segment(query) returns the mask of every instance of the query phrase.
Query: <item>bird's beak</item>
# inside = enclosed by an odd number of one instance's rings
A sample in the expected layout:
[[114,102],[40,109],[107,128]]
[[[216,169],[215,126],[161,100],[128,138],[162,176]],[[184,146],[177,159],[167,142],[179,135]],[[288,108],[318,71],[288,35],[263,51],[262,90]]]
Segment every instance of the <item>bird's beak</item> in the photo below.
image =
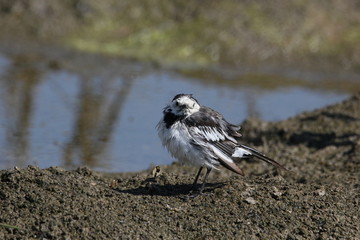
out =
[[171,112],[169,110],[169,106],[167,106],[163,108],[163,113],[165,114],[167,112]]

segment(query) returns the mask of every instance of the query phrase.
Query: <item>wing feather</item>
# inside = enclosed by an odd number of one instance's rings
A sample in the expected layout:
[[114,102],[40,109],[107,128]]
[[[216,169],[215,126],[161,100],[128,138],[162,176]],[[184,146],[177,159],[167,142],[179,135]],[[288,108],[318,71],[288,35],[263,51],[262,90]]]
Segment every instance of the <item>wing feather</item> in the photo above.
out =
[[236,147],[236,144],[230,141],[219,141],[217,142],[211,143],[223,152],[229,156],[232,156]]
[[240,175],[244,175],[243,171],[235,164],[233,160],[226,155],[220,150],[214,146],[212,144],[211,147],[213,151],[216,155],[217,156],[219,161],[222,166]]
[[252,155],[268,163],[280,168],[287,170],[286,168],[274,160],[266,156],[257,150],[241,144],[237,140],[241,135],[238,131],[240,130],[240,126],[234,125],[229,123],[217,112],[209,108],[202,106],[199,111],[191,115],[183,120],[190,129],[190,133],[196,138],[199,138],[205,141],[217,158],[221,165],[234,172],[243,175],[243,171],[234,163],[233,159],[246,157]]

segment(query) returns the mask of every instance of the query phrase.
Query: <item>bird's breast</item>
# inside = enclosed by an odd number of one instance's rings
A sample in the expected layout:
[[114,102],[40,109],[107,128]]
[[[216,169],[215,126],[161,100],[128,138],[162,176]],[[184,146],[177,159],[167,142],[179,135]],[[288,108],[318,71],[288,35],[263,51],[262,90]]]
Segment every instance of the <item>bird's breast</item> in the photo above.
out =
[[187,161],[191,158],[194,153],[194,148],[191,144],[192,138],[187,127],[181,122],[177,121],[171,127],[167,128],[165,122],[159,124],[158,133],[163,145],[165,146],[171,155],[181,161]]

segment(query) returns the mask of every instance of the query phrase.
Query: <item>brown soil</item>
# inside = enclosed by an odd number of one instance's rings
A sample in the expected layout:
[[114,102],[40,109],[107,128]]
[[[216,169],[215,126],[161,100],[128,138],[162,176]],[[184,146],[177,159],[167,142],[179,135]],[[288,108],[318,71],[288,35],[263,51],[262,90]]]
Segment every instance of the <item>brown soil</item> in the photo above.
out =
[[247,173],[246,177],[236,176],[226,170],[213,172],[204,195],[188,200],[184,199],[191,186],[196,169],[175,164],[160,167],[160,174],[154,174],[151,170],[138,173],[106,174],[96,173],[86,168],[68,171],[56,167],[41,169],[31,166],[25,169],[0,170],[0,239],[185,239],[360,239],[360,98],[359,94],[341,103],[297,116],[282,122],[268,123],[253,119],[243,122],[244,142],[259,149],[288,167],[290,171],[281,171],[257,161],[243,162],[239,164]]

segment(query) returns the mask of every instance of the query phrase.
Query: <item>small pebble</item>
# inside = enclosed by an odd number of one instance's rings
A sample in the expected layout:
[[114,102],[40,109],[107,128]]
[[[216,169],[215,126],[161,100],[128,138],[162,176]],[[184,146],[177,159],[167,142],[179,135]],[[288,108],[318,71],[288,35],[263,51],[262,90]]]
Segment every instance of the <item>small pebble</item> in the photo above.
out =
[[326,192],[324,188],[321,188],[316,191],[319,196],[323,196],[327,193]]
[[253,205],[254,204],[258,203],[257,202],[254,198],[250,197],[249,197],[245,199],[245,203],[246,202]]

